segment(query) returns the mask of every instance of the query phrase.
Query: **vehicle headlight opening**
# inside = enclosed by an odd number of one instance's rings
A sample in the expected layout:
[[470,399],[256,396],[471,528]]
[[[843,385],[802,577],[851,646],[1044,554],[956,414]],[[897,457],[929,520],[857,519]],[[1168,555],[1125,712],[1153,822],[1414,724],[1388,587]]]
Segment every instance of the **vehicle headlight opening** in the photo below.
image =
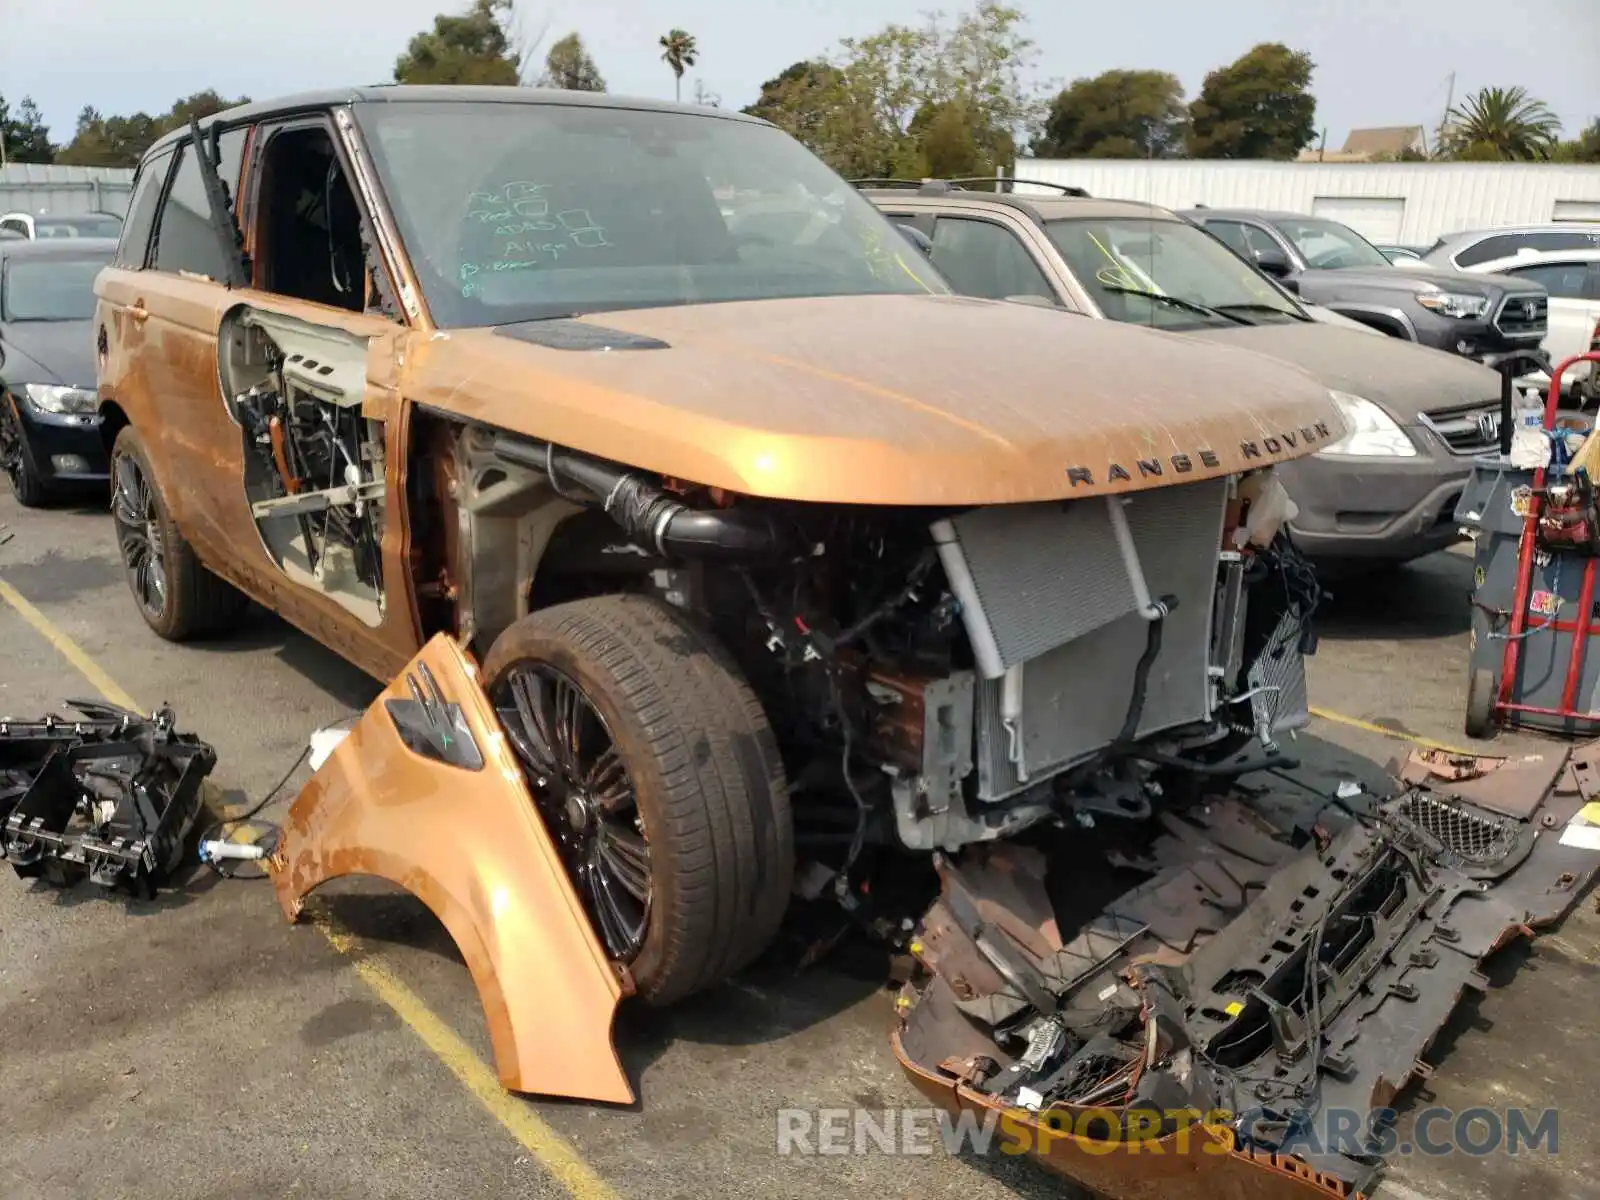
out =
[[1415,457],[1418,452],[1414,443],[1401,427],[1375,403],[1365,398],[1333,390],[1330,395],[1341,411],[1350,430],[1345,436],[1318,453],[1323,456],[1380,457]]
[[1485,296],[1451,292],[1441,290],[1424,292],[1417,295],[1416,299],[1419,304],[1428,309],[1453,318],[1469,318],[1481,316],[1486,312],[1489,302]]
[[29,405],[40,412],[55,414],[94,414],[98,407],[98,396],[96,390],[45,384],[22,384],[17,389]]

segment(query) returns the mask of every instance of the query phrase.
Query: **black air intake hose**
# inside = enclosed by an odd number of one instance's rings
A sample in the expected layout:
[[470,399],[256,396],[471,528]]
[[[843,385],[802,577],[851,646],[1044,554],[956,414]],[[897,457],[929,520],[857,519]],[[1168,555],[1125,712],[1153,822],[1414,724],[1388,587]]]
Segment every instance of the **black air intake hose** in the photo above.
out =
[[572,488],[582,489],[586,502],[598,503],[629,536],[669,557],[750,559],[777,553],[782,541],[770,520],[755,512],[719,509],[703,510],[691,508],[641,475],[615,464],[547,444],[500,437],[493,444],[496,455],[508,461],[545,471],[556,491],[569,495]]

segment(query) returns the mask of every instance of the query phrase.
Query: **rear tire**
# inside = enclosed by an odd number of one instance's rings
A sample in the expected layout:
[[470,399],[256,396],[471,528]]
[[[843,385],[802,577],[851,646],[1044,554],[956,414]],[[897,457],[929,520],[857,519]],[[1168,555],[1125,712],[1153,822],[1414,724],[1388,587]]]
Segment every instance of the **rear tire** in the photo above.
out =
[[[667,1004],[708,988],[747,965],[770,943],[786,910],[794,873],[793,832],[786,781],[775,737],[756,695],[718,644],[670,607],[648,597],[617,595],[567,603],[540,610],[516,622],[497,639],[483,663],[486,687],[520,759],[542,817],[557,844],[603,948],[629,970],[638,994],[655,1005]],[[593,845],[610,837],[635,842],[641,834],[649,886],[645,899],[622,910],[597,895],[605,858]],[[595,716],[573,718],[581,749],[606,760],[605,739],[616,753],[605,768],[561,763],[548,749],[561,703],[574,712],[581,700]],[[597,771],[615,781],[618,760],[627,800],[608,799],[591,783]],[[609,833],[591,833],[600,819],[623,822]]]
[[119,431],[111,456],[111,505],[126,574],[137,607],[148,626],[164,639],[177,642],[233,630],[240,621],[249,602],[244,595],[203,566],[190,544],[182,536],[156,483],[139,433],[130,425]]
[[1472,672],[1469,684],[1464,729],[1468,736],[1481,739],[1492,738],[1497,731],[1494,715],[1498,687],[1494,672],[1487,668],[1479,668]]

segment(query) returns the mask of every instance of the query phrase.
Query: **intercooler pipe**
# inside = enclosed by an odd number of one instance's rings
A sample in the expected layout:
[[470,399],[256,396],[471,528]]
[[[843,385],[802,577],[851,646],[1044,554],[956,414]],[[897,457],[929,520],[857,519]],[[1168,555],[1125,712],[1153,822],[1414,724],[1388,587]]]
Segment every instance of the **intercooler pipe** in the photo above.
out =
[[773,523],[760,513],[727,509],[703,510],[692,508],[641,475],[618,465],[549,444],[501,436],[494,441],[494,454],[506,461],[545,472],[554,490],[566,496],[573,487],[588,493],[587,502],[598,504],[627,534],[668,557],[748,559],[774,555],[783,543]]

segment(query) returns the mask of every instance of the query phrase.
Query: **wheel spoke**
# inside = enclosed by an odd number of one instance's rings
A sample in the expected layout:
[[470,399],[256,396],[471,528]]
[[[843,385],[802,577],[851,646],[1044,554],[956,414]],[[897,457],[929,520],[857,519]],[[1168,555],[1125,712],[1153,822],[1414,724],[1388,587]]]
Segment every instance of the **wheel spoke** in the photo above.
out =
[[632,787],[619,752],[614,744],[610,744],[594,762],[584,777],[583,784],[595,797],[605,813],[611,815],[625,806],[625,802],[632,799]]
[[506,723],[515,747],[528,766],[545,779],[557,772],[557,762],[552,743],[546,682],[533,670],[514,668],[508,682],[513,706],[510,710],[502,710],[502,716],[512,717]]
[[652,895],[651,851],[636,820],[637,796],[627,765],[603,718],[576,682],[556,667],[536,661],[514,663],[496,687],[493,701],[531,784],[538,813],[555,842],[593,926],[612,958],[629,961],[643,945]]
[[131,459],[124,457],[117,461],[117,476],[113,507],[116,519],[125,526],[141,529],[146,522],[142,479],[137,466]]
[[616,957],[622,957],[629,952],[631,940],[626,920],[599,864],[591,860],[580,868],[591,912],[596,919],[609,952]]
[[569,781],[576,782],[582,779],[583,773],[580,768],[580,729],[584,705],[578,689],[562,676],[555,682],[555,721],[554,744],[559,763]]
[[602,828],[597,845],[600,861],[606,873],[613,878],[642,905],[648,902],[650,895],[650,851],[644,839],[631,831],[608,825]]

